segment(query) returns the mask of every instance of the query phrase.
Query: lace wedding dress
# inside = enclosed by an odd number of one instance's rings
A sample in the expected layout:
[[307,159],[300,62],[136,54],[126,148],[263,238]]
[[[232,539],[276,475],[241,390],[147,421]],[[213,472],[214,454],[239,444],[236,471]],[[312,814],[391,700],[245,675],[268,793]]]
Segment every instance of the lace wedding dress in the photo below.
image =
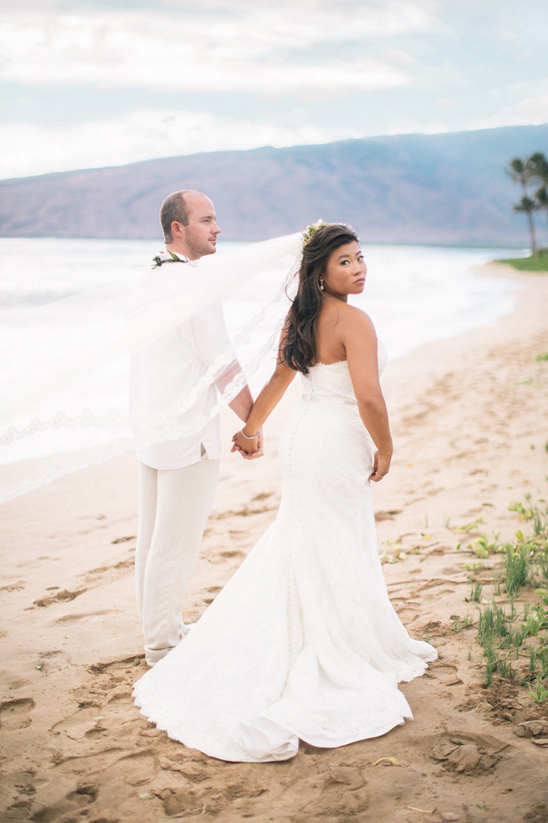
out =
[[282,473],[282,502],[277,516],[237,572],[183,641],[135,684],[134,696],[143,714],[174,739],[214,757],[229,761],[263,762],[289,759],[298,752],[299,738],[316,747],[335,747],[384,734],[413,715],[397,684],[420,675],[437,653],[428,643],[410,639],[389,601],[377,549],[369,476],[375,448],[360,418],[347,365],[345,361],[315,365],[303,379],[304,393],[285,426],[279,448]]

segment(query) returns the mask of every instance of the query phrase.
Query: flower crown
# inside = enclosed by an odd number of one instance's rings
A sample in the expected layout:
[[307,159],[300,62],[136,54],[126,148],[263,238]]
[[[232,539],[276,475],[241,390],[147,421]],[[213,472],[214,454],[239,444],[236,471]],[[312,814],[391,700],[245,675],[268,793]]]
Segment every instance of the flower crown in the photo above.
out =
[[328,225],[329,224],[321,219],[320,218],[317,222],[307,227],[305,231],[302,233],[303,243],[303,248],[309,244],[311,240],[318,230]]

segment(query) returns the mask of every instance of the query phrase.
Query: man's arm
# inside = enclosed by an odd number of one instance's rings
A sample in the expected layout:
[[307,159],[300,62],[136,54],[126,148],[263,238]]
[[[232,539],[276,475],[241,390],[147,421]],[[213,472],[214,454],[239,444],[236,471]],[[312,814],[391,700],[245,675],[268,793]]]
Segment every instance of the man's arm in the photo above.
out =
[[[240,391],[228,405],[240,418],[245,423],[253,406],[253,398],[246,382]],[[223,393],[228,385],[234,381],[239,375],[243,375],[239,361],[235,360],[230,365],[216,380],[215,382],[220,392]],[[258,450],[251,454],[241,452],[246,459],[254,459],[263,455],[263,435],[261,428],[258,438]]]
[[[193,317],[193,330],[196,349],[203,362],[210,368],[219,357],[233,356],[232,362],[215,377],[214,382],[220,392],[223,396],[232,382],[238,379],[242,388],[229,404],[230,407],[245,424],[253,404],[253,399],[226,328],[221,304],[217,304]],[[251,455],[242,455],[249,459],[262,456],[263,437],[260,431],[258,450]]]

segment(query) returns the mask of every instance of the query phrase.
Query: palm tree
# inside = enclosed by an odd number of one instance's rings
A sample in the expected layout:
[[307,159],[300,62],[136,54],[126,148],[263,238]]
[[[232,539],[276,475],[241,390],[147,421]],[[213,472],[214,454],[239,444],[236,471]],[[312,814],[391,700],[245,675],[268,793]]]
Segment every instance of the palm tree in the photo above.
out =
[[524,196],[527,194],[527,186],[529,179],[530,168],[527,160],[525,161],[519,158],[514,158],[509,163],[509,168],[507,171],[513,181],[513,182],[521,184]]
[[535,200],[526,195],[523,195],[519,203],[513,206],[513,210],[517,212],[522,212],[526,213],[528,219],[530,232],[531,244],[531,254],[535,255],[537,250],[536,247],[535,228],[532,213],[539,208]]
[[537,203],[537,209],[541,210],[545,210],[547,214],[547,220],[548,218],[548,189],[546,185],[544,185],[539,188],[535,194],[535,198]]
[[536,152],[526,161],[529,163],[531,180],[540,183],[540,187],[535,193],[535,197],[537,205],[537,209],[546,211],[548,219],[548,161],[545,155],[540,152]]
[[539,208],[538,204],[528,194],[528,186],[534,177],[536,168],[530,157],[524,161],[519,158],[515,158],[510,161],[507,171],[513,181],[521,185],[522,191],[522,197],[518,204],[513,205],[513,211],[526,213],[528,219],[531,239],[531,253],[533,256],[536,252],[536,241],[535,228],[533,218],[533,212]]
[[526,164],[530,180],[539,181],[543,184],[548,184],[548,161],[545,155],[540,152],[536,152],[527,159]]

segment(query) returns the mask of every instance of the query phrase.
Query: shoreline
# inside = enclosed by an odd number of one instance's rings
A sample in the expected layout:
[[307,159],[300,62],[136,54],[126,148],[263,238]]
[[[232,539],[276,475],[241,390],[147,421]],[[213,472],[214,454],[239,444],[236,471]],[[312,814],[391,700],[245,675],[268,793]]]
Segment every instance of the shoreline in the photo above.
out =
[[[514,310],[500,308],[497,316],[480,325],[475,319],[469,328],[458,328],[441,337],[435,337],[423,343],[413,344],[411,349],[391,356],[391,350],[388,351],[389,361],[394,362],[421,351],[428,351],[428,349],[460,336],[491,325]],[[28,468],[32,469],[36,464],[41,472],[41,466],[49,461],[55,464],[55,453],[50,454],[45,451],[38,456],[21,456],[13,457],[0,464],[0,481],[2,474],[6,476],[8,483],[12,483],[14,478],[18,484],[18,477],[24,478]],[[469,270],[477,276],[483,276],[512,282],[516,287],[513,294],[509,291],[504,295],[512,300],[517,299],[517,295],[524,284],[520,282],[521,273],[509,266],[500,265],[494,262],[471,266]],[[87,451],[91,452],[102,446],[85,446],[81,448],[82,455]],[[74,453],[70,448],[64,446],[59,454]],[[0,495],[0,507],[5,502],[16,498],[11,497],[5,501]],[[88,466],[97,465],[92,460]],[[107,450],[109,445],[107,440],[106,444]],[[99,465],[107,460],[101,460]]]
[[[458,544],[466,540],[454,528],[482,519],[481,530],[511,536],[520,525],[507,506],[527,494],[546,499],[548,466],[548,362],[535,362],[535,355],[548,351],[548,279],[489,264],[480,270],[521,283],[512,312],[490,324],[424,346],[389,363],[382,379],[395,441],[395,456],[390,475],[373,488],[380,553],[386,556],[384,571],[392,602],[410,633],[420,639],[428,633],[441,656],[424,677],[402,686],[416,719],[379,738],[324,752],[307,746],[287,764],[224,764],[174,743],[151,727],[131,704],[131,685],[145,670],[133,593],[133,562],[137,516],[137,465],[133,454],[84,470],[2,505],[2,661],[0,718],[3,747],[2,809],[14,819],[79,820],[84,811],[101,819],[149,823],[177,813],[189,820],[240,823],[241,819],[305,820],[321,814],[328,823],[340,823],[373,808],[378,819],[410,823],[421,816],[408,808],[437,809],[427,818],[436,823],[451,813],[473,823],[487,818],[475,800],[489,806],[489,819],[512,823],[547,801],[548,750],[513,733],[529,709],[526,690],[515,698],[507,695],[506,718],[488,703],[481,685],[481,656],[474,644],[474,627],[458,634],[451,631],[452,617],[475,613],[463,561],[471,559]],[[224,450],[219,488],[196,572],[190,582],[184,619],[191,620],[203,612],[274,517],[280,496],[276,451],[279,430],[298,392],[297,379],[267,425],[264,459],[246,462]],[[223,443],[228,443],[238,421],[229,411],[222,419]],[[451,754],[431,757],[436,745],[456,740]],[[396,757],[398,765],[371,765],[380,758]]]

